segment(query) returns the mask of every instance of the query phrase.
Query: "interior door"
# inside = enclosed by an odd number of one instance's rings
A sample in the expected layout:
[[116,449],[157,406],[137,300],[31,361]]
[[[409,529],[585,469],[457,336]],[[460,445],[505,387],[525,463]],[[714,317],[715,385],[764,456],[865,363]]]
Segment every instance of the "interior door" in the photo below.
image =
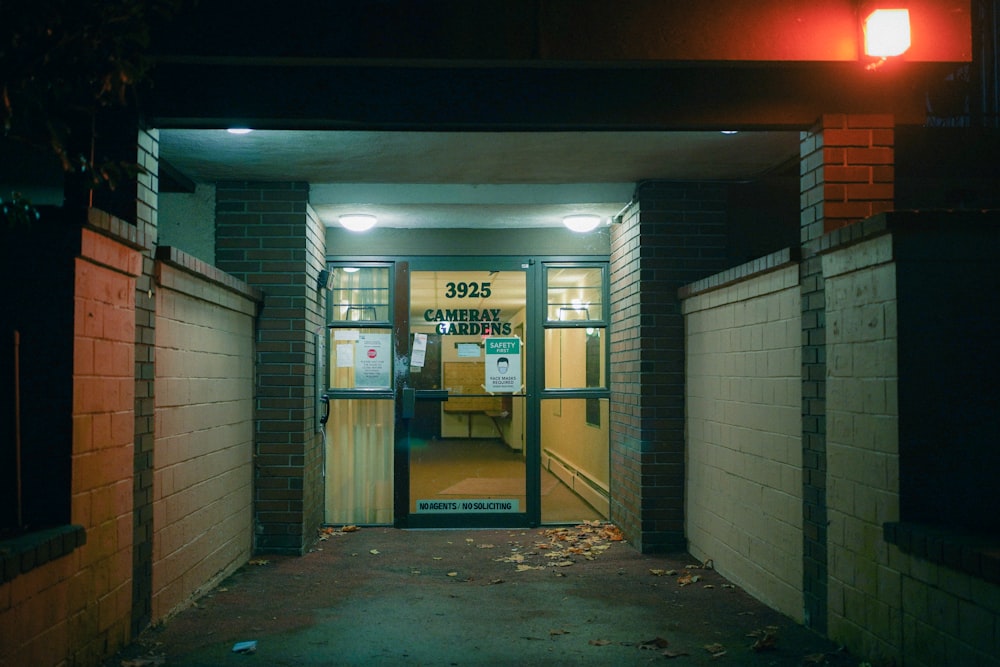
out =
[[406,465],[408,478],[407,525],[413,527],[480,526],[524,526],[538,516],[538,454],[529,437],[526,417],[530,382],[529,344],[523,332],[529,331],[527,290],[529,265],[512,260],[471,259],[449,260],[445,266],[422,269],[414,266],[410,274],[409,333],[411,350],[404,392],[412,392],[413,406],[402,426],[407,430]]

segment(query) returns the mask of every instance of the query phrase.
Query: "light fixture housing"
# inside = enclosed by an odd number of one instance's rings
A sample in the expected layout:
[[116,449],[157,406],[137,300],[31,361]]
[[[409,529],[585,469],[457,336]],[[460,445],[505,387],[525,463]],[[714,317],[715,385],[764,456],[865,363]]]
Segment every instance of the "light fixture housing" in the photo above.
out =
[[599,226],[601,219],[600,215],[590,214],[575,214],[563,217],[563,224],[569,229],[575,232],[584,233],[591,231]]
[[911,44],[909,9],[875,9],[864,19],[864,51],[867,56],[883,58],[898,56],[907,51]]
[[339,216],[339,221],[342,226],[350,231],[359,232],[367,231],[376,225],[377,221],[377,217],[370,214],[347,214]]
[[236,135],[243,135],[251,133],[253,131],[251,128],[243,127],[231,127],[227,129],[228,133]]

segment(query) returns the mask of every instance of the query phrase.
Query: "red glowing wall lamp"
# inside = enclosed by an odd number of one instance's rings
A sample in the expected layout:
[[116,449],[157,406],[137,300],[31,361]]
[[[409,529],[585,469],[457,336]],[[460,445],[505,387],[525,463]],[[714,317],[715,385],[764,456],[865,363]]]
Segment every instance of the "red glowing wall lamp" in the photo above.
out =
[[909,10],[905,9],[874,9],[864,20],[864,51],[867,56],[882,58],[901,55],[911,46]]

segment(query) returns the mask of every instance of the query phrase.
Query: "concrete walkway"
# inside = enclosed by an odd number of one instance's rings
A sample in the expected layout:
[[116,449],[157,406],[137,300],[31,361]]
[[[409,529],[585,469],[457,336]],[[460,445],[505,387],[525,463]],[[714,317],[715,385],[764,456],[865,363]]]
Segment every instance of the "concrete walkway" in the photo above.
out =
[[[856,667],[859,662],[822,638],[763,605],[729,583],[718,571],[685,555],[645,556],[633,549],[612,526],[585,525],[562,529],[407,531],[379,527],[326,534],[305,557],[258,557],[193,605],[147,633],[106,665],[136,667],[155,665],[197,666],[416,665],[625,665],[668,662],[678,665],[824,665]],[[257,642],[253,653],[235,653],[237,642]]]

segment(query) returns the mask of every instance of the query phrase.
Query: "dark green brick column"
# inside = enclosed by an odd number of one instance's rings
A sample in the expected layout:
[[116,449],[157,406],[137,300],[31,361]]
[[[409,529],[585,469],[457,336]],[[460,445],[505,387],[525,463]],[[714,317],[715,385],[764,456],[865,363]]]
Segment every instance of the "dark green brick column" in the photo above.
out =
[[685,430],[684,423],[684,325],[678,289],[723,269],[726,255],[726,188],[722,184],[653,182],[638,187],[636,203],[626,213],[621,224],[611,229],[611,520],[621,527],[629,540],[644,552],[686,550],[684,527]]
[[216,193],[216,266],[264,292],[264,301],[258,320],[256,355],[255,504],[256,548],[258,552],[302,554],[313,540],[323,517],[322,440],[314,427],[314,386],[315,348],[312,335],[323,325],[324,294],[316,287],[317,276],[325,261],[325,231],[308,206],[308,183],[218,183]]

